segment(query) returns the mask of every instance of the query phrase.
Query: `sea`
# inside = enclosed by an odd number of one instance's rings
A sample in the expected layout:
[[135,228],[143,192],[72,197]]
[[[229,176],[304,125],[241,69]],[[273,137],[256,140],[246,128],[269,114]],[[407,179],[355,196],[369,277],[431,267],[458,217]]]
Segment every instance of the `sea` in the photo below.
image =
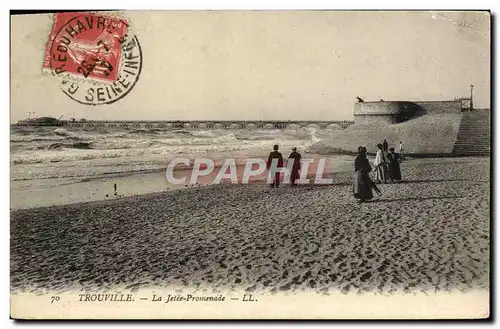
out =
[[[10,154],[11,181],[18,181],[65,178],[81,178],[101,177],[109,175],[123,175],[164,170],[173,158],[184,157],[191,159],[198,157],[212,158],[216,163],[229,157],[243,160],[250,157],[265,157],[271,151],[274,144],[278,144],[282,153],[287,156],[292,147],[297,147],[300,153],[307,154],[310,146],[324,139],[334,138],[338,130],[309,127],[293,129],[180,129],[176,130],[90,127],[30,127],[11,125]],[[340,161],[352,160],[347,156],[339,156]]]

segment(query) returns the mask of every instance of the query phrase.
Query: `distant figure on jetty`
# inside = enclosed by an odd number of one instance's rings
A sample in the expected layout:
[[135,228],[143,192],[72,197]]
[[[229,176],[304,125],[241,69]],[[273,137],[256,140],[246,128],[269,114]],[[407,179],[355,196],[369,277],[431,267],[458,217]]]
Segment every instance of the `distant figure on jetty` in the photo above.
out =
[[358,96],[356,98],[358,103],[364,102],[364,100]]
[[399,152],[401,160],[405,159],[404,158],[404,149],[403,144],[400,140],[399,145]]
[[279,151],[278,153],[279,146],[274,144],[273,149],[273,150],[269,155],[267,163],[267,168],[268,170],[272,170],[271,174],[273,180],[271,184],[271,188],[276,187],[274,186],[279,187],[280,181],[280,172],[275,172],[275,169],[271,167],[273,159],[278,159],[276,168],[280,168],[283,167],[283,159],[282,155]]
[[385,101],[381,98],[380,101],[383,102]]
[[366,151],[367,151],[365,147],[360,146],[358,149],[358,155],[355,160],[354,167],[355,165],[355,172],[353,184],[353,192],[355,199],[358,199],[358,203],[364,202],[372,199],[373,195],[372,188],[380,195],[382,194],[378,187],[374,184],[369,175],[371,171],[371,167],[368,160],[366,156]]
[[396,181],[397,182],[401,181],[400,160],[400,156],[397,152],[396,154],[394,148],[389,148],[390,152],[388,156],[389,162],[389,168],[390,178],[392,182]]
[[298,178],[299,180],[301,165],[300,160],[301,162],[301,157],[300,153],[297,152],[297,148],[293,147],[291,152],[288,158],[293,160],[293,164],[290,177],[291,181],[291,186],[296,186],[297,184],[295,183]]
[[375,170],[374,168],[375,174],[375,178],[378,184],[382,182],[386,183],[388,178],[388,162],[385,155],[383,151],[383,145],[379,143],[377,146],[378,150],[374,161]]

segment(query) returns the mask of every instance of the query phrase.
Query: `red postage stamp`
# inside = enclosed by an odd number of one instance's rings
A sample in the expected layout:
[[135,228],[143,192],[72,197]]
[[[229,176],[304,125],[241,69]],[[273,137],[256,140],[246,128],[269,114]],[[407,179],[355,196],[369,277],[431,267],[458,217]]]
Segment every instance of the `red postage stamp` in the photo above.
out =
[[53,27],[46,48],[44,68],[59,72],[65,72],[86,78],[100,79],[110,81],[116,81],[118,70],[114,69],[119,67],[121,54],[121,44],[127,32],[128,23],[123,19],[91,13],[70,12],[55,14]]
[[59,87],[70,98],[82,104],[91,105],[111,104],[121,99],[131,91],[139,79],[142,67],[142,52],[138,38],[131,32],[128,20],[104,13],[76,12],[54,13],[54,24],[46,47],[43,68],[61,79]]

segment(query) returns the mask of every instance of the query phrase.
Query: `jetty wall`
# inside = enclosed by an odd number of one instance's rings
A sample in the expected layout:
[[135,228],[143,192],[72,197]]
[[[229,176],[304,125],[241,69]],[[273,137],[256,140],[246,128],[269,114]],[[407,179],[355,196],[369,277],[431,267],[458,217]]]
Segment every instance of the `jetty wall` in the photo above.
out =
[[353,113],[355,119],[355,123],[364,124],[393,124],[406,121],[416,117],[428,114],[460,114],[462,110],[462,101],[456,101],[378,101],[376,102],[361,102],[355,104]]
[[330,139],[326,139],[312,146],[309,151],[322,154],[343,153],[356,153],[358,146],[365,146],[370,153],[375,153],[377,149],[376,144],[386,139],[390,146],[398,150],[399,142],[403,143],[406,154],[417,156],[464,156],[489,155],[491,142],[490,133],[491,128],[489,110],[476,110],[462,109],[462,101],[381,101],[355,103],[353,113],[356,122],[340,132]]

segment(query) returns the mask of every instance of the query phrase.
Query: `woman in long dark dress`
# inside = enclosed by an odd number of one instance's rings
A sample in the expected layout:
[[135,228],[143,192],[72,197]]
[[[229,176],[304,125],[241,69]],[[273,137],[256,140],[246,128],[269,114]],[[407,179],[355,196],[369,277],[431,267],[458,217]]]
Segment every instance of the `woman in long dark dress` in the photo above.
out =
[[389,149],[390,153],[388,154],[389,164],[389,171],[390,178],[392,182],[397,181],[397,182],[401,181],[400,160],[400,156],[397,152],[396,154],[394,148]]
[[353,192],[355,199],[358,199],[358,202],[364,202],[372,199],[373,195],[372,188],[380,195],[382,195],[380,191],[370,178],[369,174],[371,171],[371,167],[368,160],[366,156],[366,148],[359,146],[358,149],[358,155],[355,160],[355,172],[353,184]]

